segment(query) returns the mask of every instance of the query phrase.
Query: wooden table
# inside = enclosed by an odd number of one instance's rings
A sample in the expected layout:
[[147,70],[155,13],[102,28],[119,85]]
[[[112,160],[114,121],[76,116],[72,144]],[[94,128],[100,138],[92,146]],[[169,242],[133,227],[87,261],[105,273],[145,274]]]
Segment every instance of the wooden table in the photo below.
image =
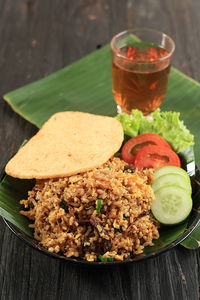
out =
[[[174,66],[200,82],[200,20],[199,16],[200,6],[200,0],[161,0],[126,0],[122,1],[116,0],[81,0],[65,1],[46,0],[24,1],[0,0],[0,67],[1,73],[0,96],[11,90],[45,76],[91,52],[102,45],[108,43],[113,35],[127,28],[138,27],[148,27],[158,29],[172,36],[176,43],[176,53],[174,59]],[[78,266],[60,262],[45,256],[25,245],[12,234],[1,220],[0,243],[0,299],[4,300],[53,299],[110,299],[187,299],[191,300],[199,298],[199,272],[200,260],[199,251],[189,251],[181,247],[177,247],[171,251],[153,259],[128,266],[98,268]],[[0,170],[18,148],[23,140],[32,136],[38,130],[32,125],[13,112],[6,102],[0,100]]]

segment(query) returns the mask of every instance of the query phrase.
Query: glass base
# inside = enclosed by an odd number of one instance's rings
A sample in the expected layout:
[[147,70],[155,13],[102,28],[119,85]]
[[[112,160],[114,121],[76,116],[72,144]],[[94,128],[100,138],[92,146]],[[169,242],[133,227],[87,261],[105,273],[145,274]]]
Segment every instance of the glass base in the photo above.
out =
[[123,113],[123,111],[121,107],[119,106],[121,105],[117,105],[117,113],[119,114]]
[[[119,114],[125,113],[127,112],[123,111],[121,107],[119,106],[121,105],[117,105],[117,113]],[[153,120],[153,118],[151,114],[150,112],[150,114],[143,116],[145,117],[149,120]],[[133,118],[132,114],[130,114],[130,117]]]

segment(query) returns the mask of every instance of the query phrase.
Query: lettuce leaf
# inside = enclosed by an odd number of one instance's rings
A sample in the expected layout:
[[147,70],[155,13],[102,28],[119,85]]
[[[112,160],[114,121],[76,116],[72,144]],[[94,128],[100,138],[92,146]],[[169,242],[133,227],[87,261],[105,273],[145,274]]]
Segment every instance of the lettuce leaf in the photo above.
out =
[[119,114],[116,117],[117,120],[121,122],[124,132],[124,134],[130,136],[130,137],[134,137],[137,136],[140,128],[141,120],[143,119],[143,115],[141,111],[137,110],[133,110],[132,113],[133,113],[132,116],[129,115],[125,113]]
[[163,137],[172,147],[177,153],[179,153],[188,147],[194,145],[194,137],[186,127],[183,121],[179,119],[181,113],[177,112],[167,111],[169,112],[163,112],[158,109],[151,114],[151,118],[144,117],[142,113],[138,110],[132,110],[132,114],[131,116],[125,113],[116,115],[116,119],[120,121],[123,127],[125,135],[133,137],[139,134],[148,133],[155,133]]

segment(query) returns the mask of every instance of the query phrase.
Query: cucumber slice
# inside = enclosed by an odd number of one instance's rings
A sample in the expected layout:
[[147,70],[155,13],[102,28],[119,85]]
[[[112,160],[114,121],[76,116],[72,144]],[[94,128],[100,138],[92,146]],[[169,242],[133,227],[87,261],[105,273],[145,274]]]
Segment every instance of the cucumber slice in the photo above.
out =
[[174,166],[164,166],[160,168],[159,167],[156,171],[155,169],[154,176],[154,180],[161,176],[169,173],[171,174],[173,173],[178,174],[184,176],[186,180],[190,182],[190,178],[186,171],[184,169]]
[[163,175],[154,180],[152,184],[152,189],[153,187],[154,192],[158,190],[158,189],[167,185],[175,185],[179,186],[183,188],[190,194],[191,194],[192,190],[191,186],[190,181],[189,181],[183,176],[179,174],[172,173],[168,173],[168,174]]
[[192,207],[192,199],[190,195],[182,188],[178,186],[174,185],[171,185],[160,188],[155,193],[156,200],[152,202],[151,210],[155,218],[161,223],[167,225],[174,225],[179,223],[183,221],[187,218],[191,211]]

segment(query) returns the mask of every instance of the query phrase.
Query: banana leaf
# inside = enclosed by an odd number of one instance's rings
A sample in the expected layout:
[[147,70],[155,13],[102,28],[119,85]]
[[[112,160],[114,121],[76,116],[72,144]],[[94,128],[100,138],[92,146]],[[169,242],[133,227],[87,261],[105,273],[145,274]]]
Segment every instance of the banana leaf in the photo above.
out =
[[188,238],[184,240],[184,242],[182,244],[185,248],[193,250],[198,249],[196,248],[200,247],[200,226],[198,226],[197,229],[196,229],[191,233],[193,234],[190,234]]
[[11,176],[5,176],[1,182],[0,187],[0,215],[18,228],[23,232],[30,237],[33,237],[33,231],[27,226],[31,223],[30,222],[26,217],[20,214],[20,210],[22,210],[22,205],[20,205],[20,200],[25,199],[27,198],[28,190],[30,190],[33,186],[33,181],[31,180],[22,180],[10,177]]
[[[53,114],[59,111],[70,110],[75,110],[97,114],[113,116],[116,115],[116,106],[112,95],[110,50],[108,44],[74,63],[42,79],[10,92],[3,96],[4,98],[16,112],[39,128]],[[198,154],[200,151],[200,141],[198,128],[200,124],[200,106],[199,102],[200,96],[200,84],[185,75],[174,68],[171,68],[170,79],[167,95],[160,109],[167,110],[180,111],[181,117],[186,125],[195,136],[195,144],[194,151],[197,165],[200,165],[200,158]],[[29,186],[27,181],[20,183],[17,179],[12,179],[6,176],[0,186],[0,214],[23,231],[30,236],[32,233],[27,228],[27,221],[25,217],[21,216],[17,213],[20,209],[18,201],[24,197],[24,191],[26,194]],[[174,229],[174,226],[163,232],[163,241],[159,240],[158,248],[169,243],[169,239],[174,240],[180,236],[188,226],[187,222]],[[194,233],[196,241],[200,240],[199,231],[199,227]],[[187,247],[190,248],[190,243],[187,238],[183,243],[187,242]],[[193,222],[199,216],[197,211],[197,215],[193,216]],[[18,184],[24,188],[18,188]],[[194,249],[194,243],[192,242],[192,246]],[[183,157],[188,155],[184,153]],[[197,241],[196,246],[199,246]]]

